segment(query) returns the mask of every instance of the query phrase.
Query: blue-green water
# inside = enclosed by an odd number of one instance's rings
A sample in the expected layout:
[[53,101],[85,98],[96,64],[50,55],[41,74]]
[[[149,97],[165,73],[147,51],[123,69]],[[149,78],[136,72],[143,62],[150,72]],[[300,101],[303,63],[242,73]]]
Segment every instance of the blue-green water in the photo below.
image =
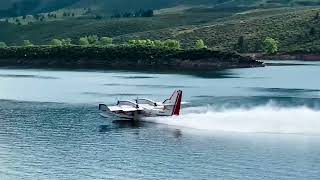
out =
[[[152,179],[318,179],[320,175],[320,85],[318,77],[320,70],[320,63],[288,62],[288,64],[274,65],[263,68],[230,70],[217,73],[196,73],[191,75],[139,73],[135,72],[110,72],[23,70],[1,69],[0,75],[0,179]],[[183,108],[182,116],[173,118],[153,118],[140,123],[120,123],[113,117],[106,119],[99,116],[97,110],[97,103],[113,104],[117,99],[144,97],[158,100],[162,100],[168,97],[174,89],[182,89],[184,93],[184,100],[190,103]]]

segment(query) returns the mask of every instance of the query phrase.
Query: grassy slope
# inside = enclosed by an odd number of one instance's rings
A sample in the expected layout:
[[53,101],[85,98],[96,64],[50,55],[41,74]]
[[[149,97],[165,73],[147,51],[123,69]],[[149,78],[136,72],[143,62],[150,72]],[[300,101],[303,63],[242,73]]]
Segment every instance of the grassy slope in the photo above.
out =
[[[235,0],[233,1],[225,1],[225,5],[231,6],[231,8],[223,9],[197,8],[170,14],[161,14],[151,18],[108,19],[100,20],[85,18],[67,18],[63,20],[35,23],[31,25],[26,25],[20,26],[12,24],[0,23],[0,40],[12,44],[19,44],[25,39],[38,43],[47,43],[54,38],[72,38],[76,40],[80,37],[85,35],[96,34],[100,36],[111,36],[120,41],[139,38],[162,39],[167,39],[169,38],[181,40],[185,46],[192,47],[195,40],[202,38],[209,47],[232,49],[240,36],[244,36],[248,45],[249,51],[255,51],[260,49],[256,44],[269,35],[281,41],[281,50],[296,49],[318,45],[320,33],[319,21],[315,21],[313,18],[319,9],[315,10],[309,8],[286,8],[260,9],[248,10],[248,8],[233,8],[231,4],[237,2],[249,5],[257,5],[262,2],[258,0],[245,1]],[[314,37],[308,36],[311,27],[315,27],[318,32]],[[210,0],[200,0],[203,4]],[[186,2],[189,0],[182,0]]]
[[[248,13],[235,15],[231,17],[219,19],[210,23],[196,26],[189,26],[153,31],[143,32],[121,36],[117,38],[124,40],[126,39],[139,38],[145,39],[146,38],[155,39],[168,38],[177,39],[183,42],[186,46],[191,47],[197,39],[203,39],[209,47],[221,48],[229,50],[232,50],[237,42],[240,36],[244,36],[250,52],[261,50],[259,43],[266,37],[272,37],[279,40],[281,49],[280,50],[285,51],[304,48],[315,47],[320,44],[320,20],[315,20],[314,18],[317,12],[320,12],[320,9],[294,9],[282,8],[280,9],[275,9],[259,11],[255,11]],[[312,36],[309,33],[313,26],[316,30],[316,34]]]
[[65,38],[69,37],[75,40],[82,36],[94,34],[101,36],[111,36],[113,37],[127,34],[131,34],[153,30],[183,26],[190,25],[198,25],[212,21],[214,19],[230,16],[237,11],[221,12],[211,11],[213,12],[193,12],[173,14],[166,14],[160,15],[150,18],[131,18],[98,20],[85,18],[69,18],[64,20],[35,23],[31,25],[25,25],[21,26],[13,24],[0,23],[0,40],[8,43],[9,44],[19,44],[25,39],[27,39],[37,43],[48,43],[53,38]]

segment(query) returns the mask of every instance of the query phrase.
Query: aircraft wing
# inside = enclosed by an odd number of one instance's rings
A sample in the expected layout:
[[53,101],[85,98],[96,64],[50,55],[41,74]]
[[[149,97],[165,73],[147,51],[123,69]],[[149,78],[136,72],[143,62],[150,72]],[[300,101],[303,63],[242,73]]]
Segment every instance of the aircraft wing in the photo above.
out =
[[144,109],[140,108],[135,108],[131,106],[127,106],[123,105],[124,106],[108,106],[106,107],[110,110],[108,111],[114,112],[118,111],[129,112],[140,111]]
[[136,111],[139,109],[128,106],[108,106],[109,110],[113,112],[118,111],[122,111],[127,112]]
[[117,106],[108,106],[104,104],[99,104],[99,110],[104,111],[108,111],[115,112],[119,111],[128,112],[141,111],[144,109],[140,107],[139,108],[135,108],[131,106],[127,105]]

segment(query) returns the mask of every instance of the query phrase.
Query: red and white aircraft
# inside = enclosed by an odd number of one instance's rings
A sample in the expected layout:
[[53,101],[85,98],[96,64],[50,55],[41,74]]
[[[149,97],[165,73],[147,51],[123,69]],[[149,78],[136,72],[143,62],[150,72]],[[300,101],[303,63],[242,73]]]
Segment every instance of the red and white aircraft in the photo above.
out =
[[99,104],[99,110],[103,112],[99,114],[104,117],[109,117],[109,113],[113,114],[121,119],[134,120],[141,120],[141,118],[146,117],[169,116],[179,115],[180,113],[181,106],[182,100],[182,91],[180,90],[176,90],[171,96],[171,97],[163,102],[157,102],[147,99],[141,98],[143,99],[137,99],[134,101],[118,101],[116,106],[108,106],[104,104]]

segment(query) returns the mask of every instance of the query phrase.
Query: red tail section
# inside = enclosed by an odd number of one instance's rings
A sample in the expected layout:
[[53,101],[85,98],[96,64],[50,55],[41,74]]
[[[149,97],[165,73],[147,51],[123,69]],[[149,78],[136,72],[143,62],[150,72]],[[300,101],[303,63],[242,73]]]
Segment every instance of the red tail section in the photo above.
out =
[[171,95],[170,99],[168,99],[163,102],[164,105],[164,109],[165,113],[167,116],[178,115],[180,114],[181,105],[182,97],[182,92],[181,90],[177,90]]
[[171,115],[180,115],[181,106],[182,98],[182,91],[181,90],[177,91],[178,95],[177,94],[177,99],[176,99],[173,111],[173,114]]

